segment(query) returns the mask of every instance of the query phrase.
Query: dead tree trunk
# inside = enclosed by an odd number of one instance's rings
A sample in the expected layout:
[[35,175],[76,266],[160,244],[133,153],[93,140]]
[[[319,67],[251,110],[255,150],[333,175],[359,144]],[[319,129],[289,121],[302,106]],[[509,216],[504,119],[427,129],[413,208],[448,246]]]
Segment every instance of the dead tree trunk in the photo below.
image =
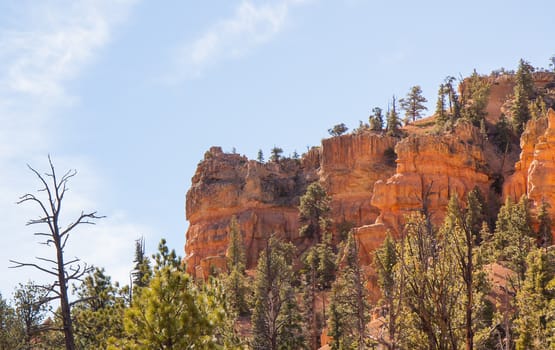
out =
[[85,264],[81,264],[79,259],[75,258],[69,261],[64,261],[64,250],[71,232],[78,226],[82,224],[94,224],[96,220],[104,217],[97,215],[96,211],[87,213],[83,212],[72,222],[62,228],[60,222],[63,199],[68,189],[67,184],[70,179],[76,175],[76,170],[68,170],[61,178],[57,178],[52,161],[49,155],[50,172],[42,174],[33,168],[28,166],[31,171],[37,176],[43,187],[38,190],[40,196],[29,193],[22,196],[18,203],[33,202],[40,208],[40,215],[38,219],[30,219],[26,225],[37,225],[46,226],[47,230],[37,232],[33,234],[44,239],[41,243],[49,246],[53,246],[56,252],[56,260],[42,257],[36,257],[43,265],[10,260],[14,264],[11,268],[26,267],[32,267],[55,277],[56,281],[49,285],[42,286],[49,292],[49,300],[60,299],[61,317],[63,324],[62,330],[64,334],[66,350],[75,350],[75,345],[71,315],[71,306],[68,296],[68,286],[70,281],[79,279],[91,269]]

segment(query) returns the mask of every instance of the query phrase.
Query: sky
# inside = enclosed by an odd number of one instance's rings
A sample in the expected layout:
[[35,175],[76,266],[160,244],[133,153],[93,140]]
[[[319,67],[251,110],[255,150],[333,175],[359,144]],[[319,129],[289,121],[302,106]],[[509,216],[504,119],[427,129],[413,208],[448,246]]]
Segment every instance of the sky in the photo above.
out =
[[0,293],[9,298],[18,283],[48,281],[49,277],[32,269],[10,269],[9,259],[36,263],[35,257],[51,257],[53,252],[32,234],[39,228],[24,225],[40,213],[31,203],[15,204],[24,193],[37,194],[40,184],[27,165],[46,173],[49,154],[59,175],[72,168],[78,172],[70,181],[62,214],[64,224],[72,221],[83,210],[107,216],[94,226],[81,226],[71,236],[65,253],[68,258],[77,257],[94,266],[104,267],[113,280],[126,284],[133,266],[134,240],[144,236],[148,255],[155,252],[161,237],[183,257],[187,224],[185,217],[185,196],[197,165],[208,148],[215,145],[254,158],[260,148],[266,156],[274,145],[283,148],[285,155],[304,152],[327,136],[327,130],[339,122],[355,129],[377,105],[385,110],[392,96],[403,97],[413,85],[420,85],[432,110],[439,85],[446,76],[464,77],[475,69],[484,75],[498,68],[515,69],[521,57],[535,66],[546,67],[555,52],[554,29],[551,15],[555,10],[553,0],[504,0],[447,2],[442,1],[320,0],[217,1],[75,0],[0,1],[0,277]]

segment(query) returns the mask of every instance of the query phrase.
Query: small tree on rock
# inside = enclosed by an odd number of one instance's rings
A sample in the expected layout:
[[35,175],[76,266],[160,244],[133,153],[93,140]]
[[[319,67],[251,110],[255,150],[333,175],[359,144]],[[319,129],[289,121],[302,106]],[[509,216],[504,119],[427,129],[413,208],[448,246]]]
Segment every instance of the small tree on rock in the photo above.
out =
[[405,125],[409,124],[410,121],[414,122],[422,117],[421,113],[428,109],[424,104],[428,100],[422,96],[421,86],[417,85],[413,86],[405,98],[400,99],[400,105],[403,110],[405,110]]

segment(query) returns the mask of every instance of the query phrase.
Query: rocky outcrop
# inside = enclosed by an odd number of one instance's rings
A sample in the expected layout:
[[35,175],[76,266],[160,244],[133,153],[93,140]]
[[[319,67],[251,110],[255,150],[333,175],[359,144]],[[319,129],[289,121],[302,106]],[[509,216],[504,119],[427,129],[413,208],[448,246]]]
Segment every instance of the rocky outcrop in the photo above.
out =
[[554,217],[555,211],[555,111],[550,109],[545,118],[529,121],[525,130],[521,137],[521,152],[520,159],[515,165],[514,172],[504,184],[503,192],[505,197],[509,195],[515,202],[523,195],[527,195],[531,202],[532,209],[537,208],[542,202],[546,202],[550,205],[549,212],[552,217]]
[[300,197],[305,191],[308,184],[314,181],[321,181],[331,198],[332,216],[336,224],[347,224],[354,227],[373,223],[380,212],[370,202],[376,180],[389,178],[394,172],[395,166],[393,149],[398,139],[367,131],[361,133],[340,136],[324,140],[321,147],[312,149],[299,160],[283,159],[278,162],[259,163],[237,154],[226,154],[218,147],[211,148],[199,164],[186,199],[186,217],[190,224],[186,236],[186,260],[189,272],[205,276],[211,267],[225,268],[225,255],[230,220],[232,216],[236,217],[247,248],[247,263],[252,268],[269,234],[274,234],[302,245],[302,240],[298,235],[299,226],[297,209]]
[[[187,194],[186,205],[186,217],[190,224],[186,236],[185,252],[188,271],[200,275],[207,275],[207,265],[203,261],[211,261],[213,266],[221,268],[226,265],[222,262],[227,248],[229,223],[232,217],[236,215],[248,252],[248,263],[252,265],[259,251],[270,234],[293,240],[298,229],[298,214],[296,208],[299,196],[303,194],[309,181],[315,178],[314,164],[309,164],[308,169],[302,160],[287,159],[263,164],[240,155],[223,153],[220,147],[212,147],[205,155],[204,160],[200,162],[192,181],[192,185]],[[314,157],[308,156],[308,160],[315,161]]]
[[[450,197],[455,194],[461,199],[476,186],[484,193],[488,192],[493,181],[492,176],[501,164],[492,160],[495,152],[492,146],[487,143],[476,128],[468,124],[460,124],[454,133],[439,135],[432,134],[416,136],[409,136],[398,143],[395,150],[397,154],[397,169],[395,175],[384,181],[378,181],[374,186],[374,193],[371,203],[381,211],[376,223],[381,224],[395,232],[399,232],[405,215],[412,211],[425,211],[430,214],[433,223],[440,224],[445,214],[445,209]],[[359,236],[362,241],[368,240],[367,236],[374,236],[379,229],[374,227],[360,230]],[[491,158],[493,163],[487,162]]]
[[374,188],[374,184],[377,180],[389,178],[395,171],[395,157],[394,148],[399,139],[375,133],[366,132],[364,133],[346,135],[322,140],[321,155],[320,179],[332,199],[332,217],[336,223],[349,223],[355,227],[373,223],[379,214],[379,209],[372,205],[371,200]]

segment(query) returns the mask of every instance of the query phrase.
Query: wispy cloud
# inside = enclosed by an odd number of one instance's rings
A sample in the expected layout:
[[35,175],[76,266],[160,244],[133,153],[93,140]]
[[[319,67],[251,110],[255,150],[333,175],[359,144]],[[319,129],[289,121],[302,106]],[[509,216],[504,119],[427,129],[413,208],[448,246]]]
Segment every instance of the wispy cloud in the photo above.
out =
[[289,13],[292,7],[304,4],[311,0],[282,0],[271,3],[261,4],[247,0],[243,0],[237,7],[232,17],[218,22],[213,25],[195,41],[182,45],[177,49],[176,58],[176,67],[177,73],[172,80],[180,80],[199,76],[207,67],[220,61],[244,56],[256,47],[266,43],[283,31],[286,26]]
[[[0,223],[0,229],[4,248],[0,250],[1,291],[6,294],[19,282],[40,277],[30,271],[8,269],[8,259],[32,259],[43,252],[32,236],[32,230],[24,228],[24,222],[37,215],[36,208],[15,205],[20,195],[38,188],[36,180],[24,165],[26,161],[45,171],[46,153],[61,140],[55,129],[62,110],[71,106],[79,97],[68,91],[68,84],[78,78],[86,68],[93,62],[112,39],[117,26],[124,21],[134,1],[84,0],[80,1],[47,1],[35,2],[19,1],[12,4],[13,15],[10,22],[0,26],[0,125],[0,199],[0,211],[4,214]],[[69,248],[69,254],[81,255],[91,263],[115,269],[126,279],[122,271],[127,269],[122,261],[129,261],[121,249],[146,229],[129,224],[123,213],[103,213],[111,217],[95,229],[85,231],[74,238]],[[69,159],[67,155],[59,154],[53,157],[61,171],[70,168],[84,169],[76,179],[78,190],[68,195],[72,202],[67,202],[69,214],[78,210],[98,207],[101,201],[92,194],[99,193],[104,181],[87,159]]]

